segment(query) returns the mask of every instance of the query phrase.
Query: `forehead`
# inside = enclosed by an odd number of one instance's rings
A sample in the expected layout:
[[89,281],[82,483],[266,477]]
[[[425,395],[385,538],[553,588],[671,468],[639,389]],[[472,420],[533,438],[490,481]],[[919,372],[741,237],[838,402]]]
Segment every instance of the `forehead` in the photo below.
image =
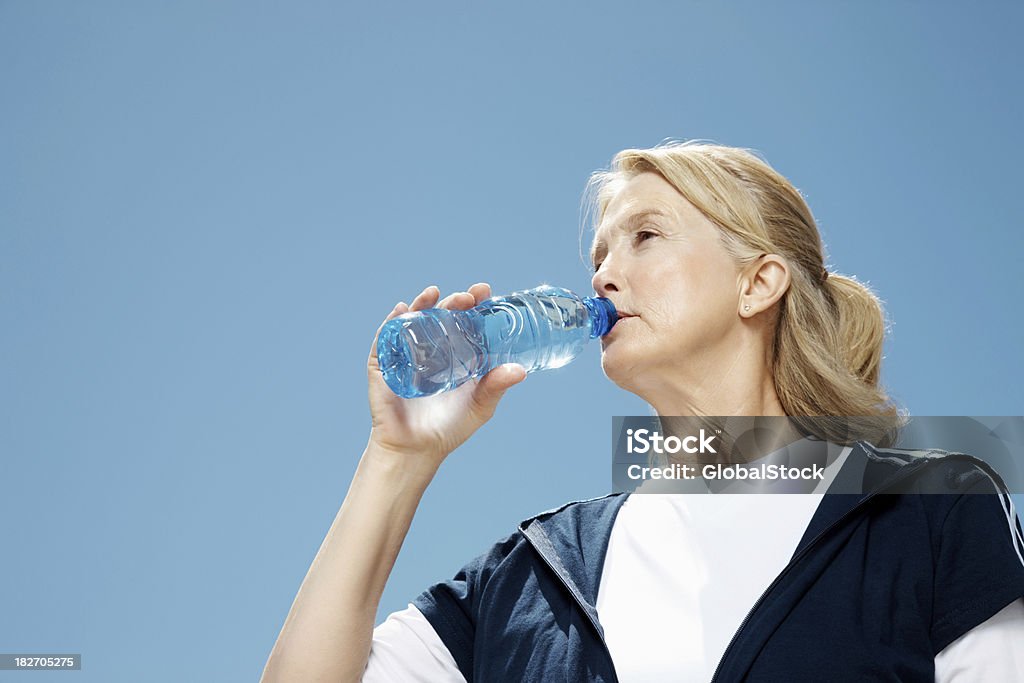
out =
[[629,230],[637,220],[646,218],[680,220],[687,214],[686,210],[688,203],[677,190],[660,176],[654,173],[643,173],[626,180],[611,197],[595,231],[593,244],[595,249],[602,248],[613,232]]

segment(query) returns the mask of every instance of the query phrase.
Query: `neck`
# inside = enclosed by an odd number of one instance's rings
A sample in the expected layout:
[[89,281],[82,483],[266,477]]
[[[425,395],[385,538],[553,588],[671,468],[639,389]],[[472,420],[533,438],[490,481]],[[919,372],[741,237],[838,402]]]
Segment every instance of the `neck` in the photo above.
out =
[[776,392],[768,364],[755,346],[744,346],[732,354],[732,359],[724,364],[718,359],[698,359],[681,368],[668,368],[647,386],[636,392],[651,405],[659,416],[703,415],[708,416],[782,416],[786,414]]

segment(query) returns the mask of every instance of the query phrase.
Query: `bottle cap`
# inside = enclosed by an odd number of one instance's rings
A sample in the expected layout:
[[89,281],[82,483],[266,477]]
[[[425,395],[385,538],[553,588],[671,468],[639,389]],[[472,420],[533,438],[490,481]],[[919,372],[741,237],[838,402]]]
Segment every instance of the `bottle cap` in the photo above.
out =
[[592,326],[590,337],[591,339],[603,336],[608,333],[618,320],[618,314],[611,300],[603,297],[583,297],[583,303],[589,310]]

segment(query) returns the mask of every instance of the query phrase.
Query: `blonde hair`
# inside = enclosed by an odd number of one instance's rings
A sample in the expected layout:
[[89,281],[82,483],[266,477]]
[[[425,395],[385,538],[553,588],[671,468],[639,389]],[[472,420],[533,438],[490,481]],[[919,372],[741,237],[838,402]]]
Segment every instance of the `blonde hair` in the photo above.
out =
[[650,149],[625,149],[614,156],[610,169],[592,174],[586,196],[599,224],[609,203],[625,181],[644,172],[658,173],[718,228],[726,250],[742,268],[766,253],[778,254],[790,264],[791,284],[779,302],[770,358],[776,392],[784,410],[805,433],[844,445],[861,439],[883,446],[891,444],[904,417],[878,383],[886,324],[881,302],[867,287],[854,278],[826,271],[823,246],[813,215],[800,193],[781,175],[750,150],[695,141],[666,143]]

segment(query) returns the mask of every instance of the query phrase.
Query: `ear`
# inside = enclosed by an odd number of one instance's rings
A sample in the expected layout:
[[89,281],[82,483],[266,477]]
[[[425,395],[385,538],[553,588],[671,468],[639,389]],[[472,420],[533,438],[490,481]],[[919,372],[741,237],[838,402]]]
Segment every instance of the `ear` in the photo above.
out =
[[776,254],[762,254],[743,270],[740,281],[739,316],[748,319],[771,308],[788,290],[792,281],[788,264],[784,258]]

